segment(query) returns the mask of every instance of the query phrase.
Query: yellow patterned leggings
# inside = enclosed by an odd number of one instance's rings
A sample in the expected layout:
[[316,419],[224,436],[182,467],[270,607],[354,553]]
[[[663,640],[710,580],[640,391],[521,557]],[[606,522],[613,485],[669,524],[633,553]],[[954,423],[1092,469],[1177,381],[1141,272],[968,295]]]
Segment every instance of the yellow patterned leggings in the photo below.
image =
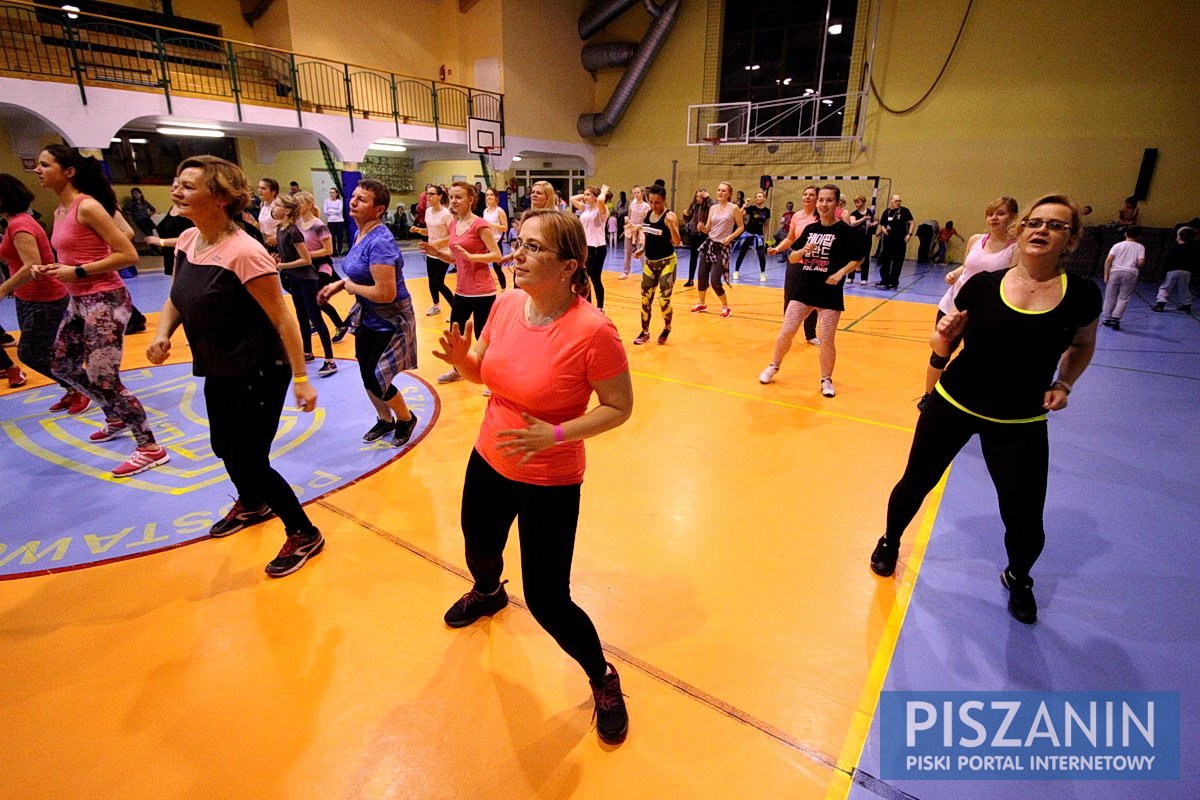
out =
[[659,290],[660,304],[663,317],[665,330],[671,330],[673,315],[671,300],[676,277],[677,255],[673,253],[666,258],[658,261],[646,259],[643,263],[641,290],[641,324],[643,333],[649,331],[652,306],[656,288]]

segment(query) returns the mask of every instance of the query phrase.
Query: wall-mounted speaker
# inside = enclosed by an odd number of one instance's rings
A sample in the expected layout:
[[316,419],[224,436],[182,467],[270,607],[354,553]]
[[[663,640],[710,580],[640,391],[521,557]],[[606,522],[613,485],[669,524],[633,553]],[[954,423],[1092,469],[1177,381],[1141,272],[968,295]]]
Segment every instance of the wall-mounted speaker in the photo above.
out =
[[1139,202],[1147,199],[1158,156],[1158,148],[1145,148],[1136,185],[1133,195]]

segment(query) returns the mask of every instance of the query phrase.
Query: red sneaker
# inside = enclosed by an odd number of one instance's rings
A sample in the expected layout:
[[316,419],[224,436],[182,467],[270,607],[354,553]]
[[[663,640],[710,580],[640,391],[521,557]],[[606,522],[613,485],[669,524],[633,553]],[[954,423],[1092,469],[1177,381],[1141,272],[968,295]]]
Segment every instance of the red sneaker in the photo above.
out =
[[723,318],[727,318],[731,316],[732,310],[730,306],[724,306],[719,314]]
[[27,382],[27,378],[24,372],[18,366],[14,365],[3,372],[8,381],[9,388],[16,388],[22,386]]
[[132,476],[169,462],[169,455],[165,448],[156,445],[153,449],[148,450],[138,449],[124,462],[112,470],[113,476],[119,478]]
[[91,399],[86,395],[76,392],[70,405],[67,410],[69,414],[76,415],[81,413],[88,409],[91,403]]
[[118,420],[108,421],[100,428],[89,436],[89,440],[94,443],[106,442],[116,438],[128,430],[125,422]]
[[702,303],[697,303],[691,308],[691,312],[693,313],[706,311],[707,305]]
[[59,401],[53,404],[48,410],[51,412],[59,412],[67,410],[73,404],[76,393],[72,390],[68,390]]

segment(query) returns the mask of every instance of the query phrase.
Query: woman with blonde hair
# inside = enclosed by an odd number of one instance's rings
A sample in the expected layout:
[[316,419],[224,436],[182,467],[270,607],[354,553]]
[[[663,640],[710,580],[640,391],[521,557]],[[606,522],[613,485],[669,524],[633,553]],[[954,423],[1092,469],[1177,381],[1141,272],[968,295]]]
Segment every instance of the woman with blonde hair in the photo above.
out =
[[[588,290],[586,239],[582,225],[572,214],[550,210],[532,210],[523,214],[515,247],[514,284],[518,290],[498,298],[490,323],[475,343],[470,322],[463,331],[455,323],[440,340],[441,351],[433,353],[470,381],[484,383],[493,389],[465,474],[461,520],[472,587],[444,615],[445,624],[458,629],[502,610],[509,602],[502,578],[505,546],[514,520],[518,523],[525,604],[535,619],[584,670],[592,687],[598,736],[606,743],[619,744],[628,734],[628,716],[616,669],[607,662],[594,624],[571,597],[570,578],[585,465],[583,440],[620,426],[630,417],[633,403],[632,383],[624,350],[613,322],[584,300]],[[599,402],[588,410],[593,392]]]
[[919,418],[904,473],[892,491],[887,510],[885,531],[870,557],[870,567],[877,575],[890,576],[895,570],[901,537],[923,501],[963,446],[978,434],[984,460],[996,488],[1008,562],[999,578],[1009,593],[1008,610],[1020,623],[1033,624],[1038,616],[1030,573],[1046,542],[1043,521],[1049,462],[1046,413],[1064,409],[1073,387],[1091,361],[1101,303],[1099,288],[1089,279],[1065,272],[1061,258],[1077,244],[1083,225],[1078,207],[1066,196],[1051,193],[1036,200],[1019,220],[1014,266],[973,276],[954,298],[954,308],[940,319],[929,341],[935,353],[949,358],[952,343],[962,337],[963,348],[946,369]]

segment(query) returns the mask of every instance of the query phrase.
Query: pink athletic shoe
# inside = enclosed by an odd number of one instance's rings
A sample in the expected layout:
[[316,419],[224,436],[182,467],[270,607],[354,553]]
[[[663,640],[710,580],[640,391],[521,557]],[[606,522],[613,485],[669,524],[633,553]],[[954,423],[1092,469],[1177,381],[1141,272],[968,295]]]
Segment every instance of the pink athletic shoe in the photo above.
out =
[[113,476],[120,478],[132,476],[169,462],[169,453],[162,446],[157,446],[150,450],[137,449],[128,459],[112,471]]
[[701,312],[705,312],[707,307],[706,304],[700,303],[696,303],[691,309],[691,313]]

